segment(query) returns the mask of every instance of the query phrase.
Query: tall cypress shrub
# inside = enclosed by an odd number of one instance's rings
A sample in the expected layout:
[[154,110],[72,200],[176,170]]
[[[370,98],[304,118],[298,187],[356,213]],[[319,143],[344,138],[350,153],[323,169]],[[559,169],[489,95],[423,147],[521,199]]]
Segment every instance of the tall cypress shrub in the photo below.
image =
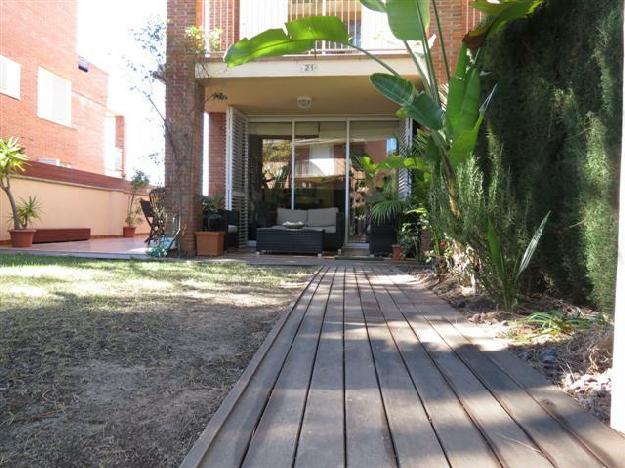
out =
[[492,73],[485,84],[485,90],[498,83],[497,93],[489,109],[480,154],[499,153],[505,167],[509,168],[518,201],[527,204],[529,226],[537,226],[547,211],[551,210],[552,216],[535,261],[543,285],[555,293],[581,303],[590,303],[606,313],[613,310],[617,255],[618,174],[620,155],[622,84],[622,22],[623,0],[546,0],[540,10],[529,19],[512,23],[493,38],[483,53],[485,68]]

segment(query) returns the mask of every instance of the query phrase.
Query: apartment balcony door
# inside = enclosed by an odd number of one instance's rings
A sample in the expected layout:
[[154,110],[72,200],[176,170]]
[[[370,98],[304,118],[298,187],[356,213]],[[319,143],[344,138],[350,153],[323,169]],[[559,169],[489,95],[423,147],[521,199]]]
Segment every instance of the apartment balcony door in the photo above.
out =
[[248,123],[248,167],[247,196],[249,240],[255,240],[255,229],[273,225],[278,207],[305,209],[337,207],[345,216],[346,245],[366,243],[370,204],[389,177],[395,177],[394,184],[402,191],[408,188],[406,174],[378,174],[372,178],[364,170],[361,163],[363,156],[368,156],[375,162],[380,162],[388,155],[396,153],[401,142],[410,139],[406,122],[395,119],[377,120],[290,120],[278,121],[257,119]]

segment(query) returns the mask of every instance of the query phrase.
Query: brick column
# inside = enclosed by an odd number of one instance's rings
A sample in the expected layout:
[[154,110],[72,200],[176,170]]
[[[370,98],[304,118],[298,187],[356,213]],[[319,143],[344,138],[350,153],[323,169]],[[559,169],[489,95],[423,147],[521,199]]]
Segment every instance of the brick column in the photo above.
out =
[[439,32],[433,8],[431,6],[431,16],[430,29],[429,33],[438,35],[432,51],[436,75],[441,83],[447,83],[447,78],[444,69],[444,64],[440,39],[442,34],[443,35],[451,73],[453,75],[462,40],[466,33],[481,21],[481,13],[470,6],[470,0],[435,0],[438,9],[442,32]]
[[209,179],[208,181],[209,195],[225,195],[225,178],[226,144],[226,113],[212,112],[208,114],[209,124],[209,130],[208,165]]
[[200,228],[200,196],[202,192],[202,157],[204,94],[204,89],[195,79],[195,68],[196,56],[191,52],[185,39],[185,29],[189,26],[201,24],[202,0],[168,0],[167,5],[168,20],[167,35],[166,102],[167,125],[165,171],[165,180],[169,201],[180,215],[181,222],[185,229],[181,242],[181,252],[186,255],[194,255],[196,250],[194,233]]
[[127,155],[126,155],[125,132],[125,117],[119,115],[115,117],[116,128],[115,141],[115,146],[122,151],[122,165],[121,169],[122,173],[122,178],[124,178],[126,174],[128,167],[126,159]]

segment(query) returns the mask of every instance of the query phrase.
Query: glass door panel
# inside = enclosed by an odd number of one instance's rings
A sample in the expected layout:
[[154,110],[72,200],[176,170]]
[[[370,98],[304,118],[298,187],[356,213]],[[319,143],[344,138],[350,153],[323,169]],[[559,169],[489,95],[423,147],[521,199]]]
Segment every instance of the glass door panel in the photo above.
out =
[[362,158],[367,155],[373,162],[378,163],[382,161],[388,156],[397,152],[398,144],[397,136],[399,135],[400,129],[398,121],[351,121],[350,126],[350,182],[348,243],[366,243],[370,204],[375,195],[375,192],[381,190],[384,183],[389,174],[379,173],[372,175],[365,171],[362,162]]
[[268,227],[274,224],[278,207],[290,207],[292,183],[291,174],[292,144],[292,122],[268,123],[251,122],[249,126],[249,216],[249,240],[255,240],[257,227]]
[[345,214],[346,139],[346,122],[295,122],[294,158],[294,192],[295,209],[324,208],[335,207]]

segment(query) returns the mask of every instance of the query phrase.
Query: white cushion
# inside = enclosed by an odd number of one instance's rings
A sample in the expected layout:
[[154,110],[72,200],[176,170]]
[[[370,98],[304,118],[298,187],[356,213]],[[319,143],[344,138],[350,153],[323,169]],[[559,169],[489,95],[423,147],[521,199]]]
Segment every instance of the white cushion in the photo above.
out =
[[336,216],[338,212],[338,208],[332,207],[333,208],[313,209],[308,210],[308,220],[307,225],[311,227],[315,227],[334,226],[336,223]]
[[306,224],[307,220],[307,210],[294,210],[283,208],[278,208],[277,213],[277,220],[276,224],[281,225],[287,222],[301,222]]
[[236,225],[228,225],[228,233],[237,233],[238,231],[238,226]]

